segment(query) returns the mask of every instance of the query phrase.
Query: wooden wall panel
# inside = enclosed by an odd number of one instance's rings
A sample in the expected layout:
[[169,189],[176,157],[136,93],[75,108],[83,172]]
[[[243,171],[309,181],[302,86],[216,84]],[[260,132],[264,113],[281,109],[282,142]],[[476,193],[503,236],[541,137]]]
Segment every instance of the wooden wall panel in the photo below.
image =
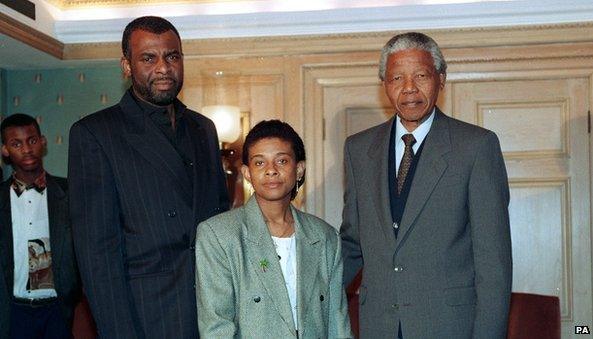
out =
[[[593,23],[566,25],[438,30],[428,32],[441,46],[449,65],[446,86],[439,99],[439,107],[446,113],[460,119],[492,129],[499,134],[510,179],[512,201],[511,214],[515,269],[514,290],[560,296],[564,336],[570,336],[576,325],[593,325],[591,209],[591,138],[588,129],[588,112],[593,95]],[[390,105],[383,92],[377,73],[380,47],[396,32],[381,32],[342,35],[201,40],[184,41],[186,76],[182,99],[191,107],[198,109],[209,99],[208,87],[203,74],[221,71],[235,78],[235,83],[228,86],[228,100],[250,114],[250,125],[262,119],[280,118],[290,123],[304,139],[307,152],[307,176],[304,190],[296,204],[340,227],[343,185],[342,150],[345,136],[389,118]],[[119,50],[115,44],[69,45],[65,47],[65,59],[118,58]]]

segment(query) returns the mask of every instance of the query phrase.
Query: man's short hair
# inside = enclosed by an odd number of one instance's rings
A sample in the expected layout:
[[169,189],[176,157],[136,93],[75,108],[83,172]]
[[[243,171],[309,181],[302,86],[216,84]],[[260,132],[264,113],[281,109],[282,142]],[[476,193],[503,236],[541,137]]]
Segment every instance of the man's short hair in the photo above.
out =
[[409,32],[394,36],[386,43],[382,50],[381,55],[379,69],[379,78],[383,81],[385,80],[386,64],[390,55],[404,50],[413,49],[423,50],[430,53],[433,59],[434,67],[439,74],[446,74],[447,64],[437,43],[430,37],[424,34],[416,32]]
[[131,36],[134,31],[141,30],[155,34],[162,34],[168,31],[173,31],[181,42],[181,39],[177,29],[167,20],[161,17],[153,16],[144,16],[135,19],[128,24],[123,32],[122,41],[122,52],[125,58],[130,59],[130,42]]
[[[270,138],[276,138],[290,143],[295,156],[296,162],[305,161],[306,159],[305,149],[303,141],[296,131],[287,123],[276,119],[271,120],[265,120],[258,123],[250,130],[245,139],[242,152],[242,163],[247,166],[249,162],[249,150],[254,144],[263,139]],[[297,194],[297,187],[303,186],[305,179],[305,175],[303,175],[300,180],[296,183],[295,187],[291,193],[291,200],[295,198]]]
[[1,138],[3,145],[5,142],[5,130],[10,127],[23,127],[33,125],[40,136],[41,134],[40,127],[36,119],[26,114],[21,113],[17,113],[7,117],[2,121],[0,125],[0,130]]

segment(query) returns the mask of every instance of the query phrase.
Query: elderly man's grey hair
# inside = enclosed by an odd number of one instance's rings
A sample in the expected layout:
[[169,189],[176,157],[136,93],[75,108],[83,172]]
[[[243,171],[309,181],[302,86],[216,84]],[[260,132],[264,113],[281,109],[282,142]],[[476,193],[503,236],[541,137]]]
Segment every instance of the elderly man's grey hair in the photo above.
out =
[[403,50],[412,49],[419,49],[430,53],[433,59],[435,69],[436,69],[439,74],[446,74],[447,65],[439,47],[433,39],[424,34],[416,32],[409,32],[407,33],[399,34],[390,39],[385,45],[382,50],[379,68],[379,77],[382,81],[385,80],[386,65],[388,57],[392,54]]

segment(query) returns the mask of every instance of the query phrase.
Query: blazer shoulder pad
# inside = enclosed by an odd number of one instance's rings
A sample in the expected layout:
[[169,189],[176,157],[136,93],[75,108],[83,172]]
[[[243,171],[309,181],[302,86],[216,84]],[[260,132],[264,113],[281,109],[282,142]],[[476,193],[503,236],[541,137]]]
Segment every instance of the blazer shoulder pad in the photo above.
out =
[[[313,229],[313,231],[323,235],[326,238],[330,238],[338,235],[338,231],[328,223],[324,220],[314,215],[304,212],[297,210],[299,216],[303,223],[309,226],[309,229]],[[305,225],[302,226],[306,227]]]
[[241,220],[240,207],[226,212],[221,213],[217,215],[213,216],[206,220],[201,222],[198,226],[198,231],[200,230],[201,226],[206,225],[210,226],[214,231],[225,229],[227,233],[228,232],[233,229],[238,229],[237,225],[239,225]]
[[461,134],[465,137],[477,137],[479,138],[485,135],[493,132],[485,128],[459,120],[455,118],[450,117],[446,116],[449,127],[455,134]]
[[378,133],[382,132],[386,132],[385,129],[389,130],[391,128],[392,120],[393,119],[389,119],[389,120],[385,122],[356,133],[347,137],[346,139],[346,143],[354,143],[358,144],[363,143],[371,143],[376,137]]
[[55,181],[64,191],[67,191],[68,187],[68,183],[67,178],[50,175],[49,176],[50,179]]
[[73,124],[73,126],[78,125],[95,126],[111,122],[112,121],[120,121],[123,112],[119,104],[117,104],[101,110],[97,111],[86,116],[82,118]]
[[215,128],[215,126],[212,120],[204,115],[196,111],[190,109],[186,109],[186,112],[197,122],[201,125],[209,127]]

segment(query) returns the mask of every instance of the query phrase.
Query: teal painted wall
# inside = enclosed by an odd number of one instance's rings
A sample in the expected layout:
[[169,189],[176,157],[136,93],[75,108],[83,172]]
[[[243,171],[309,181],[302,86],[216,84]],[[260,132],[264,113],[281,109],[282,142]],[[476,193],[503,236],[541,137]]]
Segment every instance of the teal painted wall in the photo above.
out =
[[[0,68],[0,121],[6,114],[6,72],[4,69]],[[2,158],[0,155],[0,166],[2,169],[2,174],[5,175],[9,171],[3,168],[5,167],[2,162]],[[4,178],[0,175],[0,180]]]
[[[72,124],[84,116],[117,103],[129,85],[122,77],[119,65],[111,67],[73,68],[38,70],[5,70],[1,73],[0,94],[4,88],[4,96],[0,95],[0,105],[4,99],[5,111],[1,112],[5,116],[17,113],[24,113],[35,117],[40,124],[42,133],[46,136],[48,144],[48,150],[44,160],[44,165],[47,171],[54,175],[67,176],[67,159],[69,130]],[[8,168],[4,168],[4,177],[8,176],[12,170]]]
[[5,115],[6,110],[5,101],[6,95],[5,91],[6,89],[5,82],[6,74],[5,76],[6,71],[5,70],[0,68],[0,118]]

